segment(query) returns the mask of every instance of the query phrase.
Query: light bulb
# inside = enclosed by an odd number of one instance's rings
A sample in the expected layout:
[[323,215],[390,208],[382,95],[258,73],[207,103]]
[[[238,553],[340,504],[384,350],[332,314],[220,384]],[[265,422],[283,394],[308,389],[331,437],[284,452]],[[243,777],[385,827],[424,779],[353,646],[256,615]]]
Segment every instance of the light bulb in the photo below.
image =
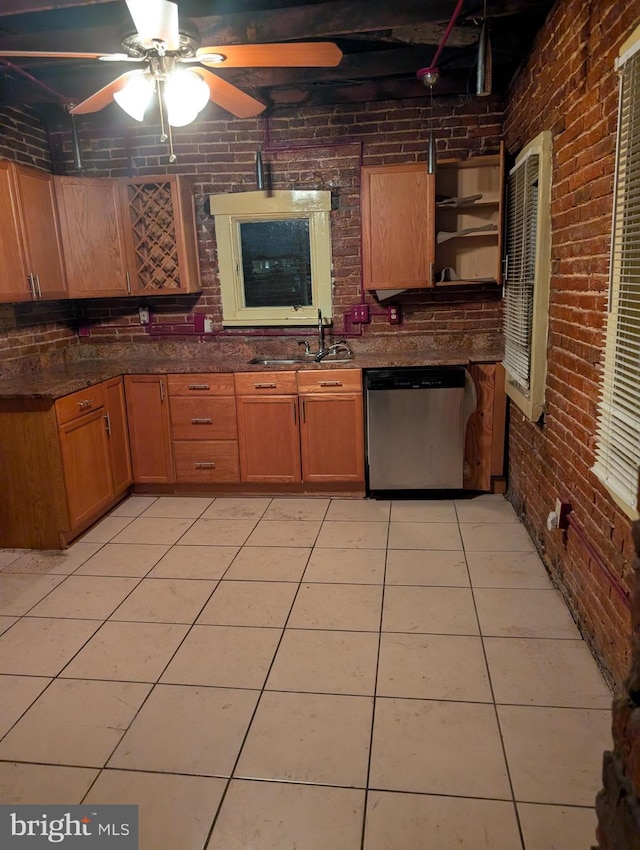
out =
[[194,121],[198,114],[207,105],[210,96],[209,87],[199,75],[191,71],[176,71],[167,77],[164,89],[164,95],[168,120],[172,126],[184,126]]
[[142,121],[146,110],[152,97],[155,85],[152,77],[146,71],[134,71],[125,85],[121,90],[114,92],[113,96],[118,105],[133,118],[138,121]]

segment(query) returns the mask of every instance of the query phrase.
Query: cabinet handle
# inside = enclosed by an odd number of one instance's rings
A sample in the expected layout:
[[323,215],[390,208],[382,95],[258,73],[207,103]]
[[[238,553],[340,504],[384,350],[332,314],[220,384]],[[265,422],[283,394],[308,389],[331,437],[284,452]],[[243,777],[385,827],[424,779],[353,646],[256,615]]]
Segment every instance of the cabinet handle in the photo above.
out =
[[267,388],[274,388],[278,387],[276,383],[255,383],[254,386],[256,389]]
[[125,277],[126,277],[127,293],[131,295],[131,290],[130,275],[128,271],[127,270]]
[[162,380],[161,379],[159,383],[160,387],[160,394],[161,402],[164,402],[165,398],[164,381]]
[[306,424],[306,400],[302,398],[302,405],[301,414],[302,422]]
[[77,402],[79,408],[82,410],[87,408],[94,404],[95,399],[88,399]]
[[340,387],[342,386],[342,382],[340,381],[320,381],[319,384],[322,387]]
[[195,468],[198,469],[215,469],[216,467],[216,463],[214,462],[196,462],[195,464]]
[[106,432],[109,437],[111,436],[111,430],[110,414],[107,412],[104,416],[105,424],[105,428]]
[[192,418],[191,423],[191,424],[196,425],[211,425],[212,423],[212,419],[210,418]]
[[296,413],[297,405],[296,401],[292,401],[293,418],[293,422],[295,426],[297,423],[297,417]]
[[35,278],[37,289],[38,297],[42,299],[42,292],[39,278],[39,274],[35,274]]
[[191,384],[187,386],[190,391],[205,390],[205,391],[210,389],[210,386],[207,384]]
[[34,277],[32,273],[28,273],[27,277],[29,284],[31,296],[33,300],[35,300],[37,296],[36,295],[34,279]]

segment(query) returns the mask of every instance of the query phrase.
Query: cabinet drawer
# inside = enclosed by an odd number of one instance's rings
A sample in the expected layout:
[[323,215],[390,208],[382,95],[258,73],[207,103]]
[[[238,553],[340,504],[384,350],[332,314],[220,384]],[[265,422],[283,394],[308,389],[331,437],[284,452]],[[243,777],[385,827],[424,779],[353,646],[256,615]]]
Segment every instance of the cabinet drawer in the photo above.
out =
[[59,426],[93,411],[103,407],[105,403],[104,388],[102,384],[98,384],[63,397],[57,400],[55,404],[56,415]]
[[167,379],[170,396],[187,396],[191,397],[212,396],[234,396],[234,385],[233,374],[219,373],[200,373],[198,374],[190,374],[168,375]]
[[302,371],[297,373],[298,390],[300,394],[313,393],[348,392],[360,392],[362,388],[362,375],[360,369],[336,369],[334,370]]
[[237,439],[236,413],[234,397],[226,397],[205,396],[199,397],[191,397],[175,396],[170,399],[172,438],[176,440],[214,440]]
[[239,463],[237,442],[233,441],[174,441],[173,445],[176,477],[176,482],[180,483],[213,482],[239,482]]
[[262,395],[293,394],[297,393],[296,372],[254,372],[252,373],[237,373],[234,375],[236,395]]

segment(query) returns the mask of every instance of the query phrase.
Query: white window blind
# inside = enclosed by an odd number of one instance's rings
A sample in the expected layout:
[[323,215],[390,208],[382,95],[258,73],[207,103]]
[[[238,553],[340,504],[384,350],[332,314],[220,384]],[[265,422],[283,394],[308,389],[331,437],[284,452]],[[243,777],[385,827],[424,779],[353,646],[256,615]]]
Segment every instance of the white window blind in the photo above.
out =
[[509,176],[507,194],[507,242],[508,264],[505,286],[505,350],[504,365],[510,374],[526,391],[530,387],[531,344],[536,260],[535,256],[537,225],[539,156],[533,153],[515,167]]
[[536,421],[543,411],[546,374],[546,361],[550,267],[550,249],[551,133],[546,130],[529,143],[519,155],[507,181],[506,227],[507,267],[505,278],[504,317],[506,393],[530,420]]
[[616,155],[616,180],[614,196],[609,305],[603,378],[599,408],[595,473],[614,495],[634,514],[638,504],[638,489],[640,465],[640,52],[630,50],[620,68],[620,101]]

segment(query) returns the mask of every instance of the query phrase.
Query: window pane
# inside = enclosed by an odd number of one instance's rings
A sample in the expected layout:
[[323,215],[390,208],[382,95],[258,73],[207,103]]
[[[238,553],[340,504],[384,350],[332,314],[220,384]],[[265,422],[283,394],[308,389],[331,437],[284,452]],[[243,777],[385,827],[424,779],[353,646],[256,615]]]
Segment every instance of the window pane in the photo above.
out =
[[294,219],[240,223],[240,237],[244,286],[245,307],[311,306],[312,302],[311,269],[309,231],[309,219]]

